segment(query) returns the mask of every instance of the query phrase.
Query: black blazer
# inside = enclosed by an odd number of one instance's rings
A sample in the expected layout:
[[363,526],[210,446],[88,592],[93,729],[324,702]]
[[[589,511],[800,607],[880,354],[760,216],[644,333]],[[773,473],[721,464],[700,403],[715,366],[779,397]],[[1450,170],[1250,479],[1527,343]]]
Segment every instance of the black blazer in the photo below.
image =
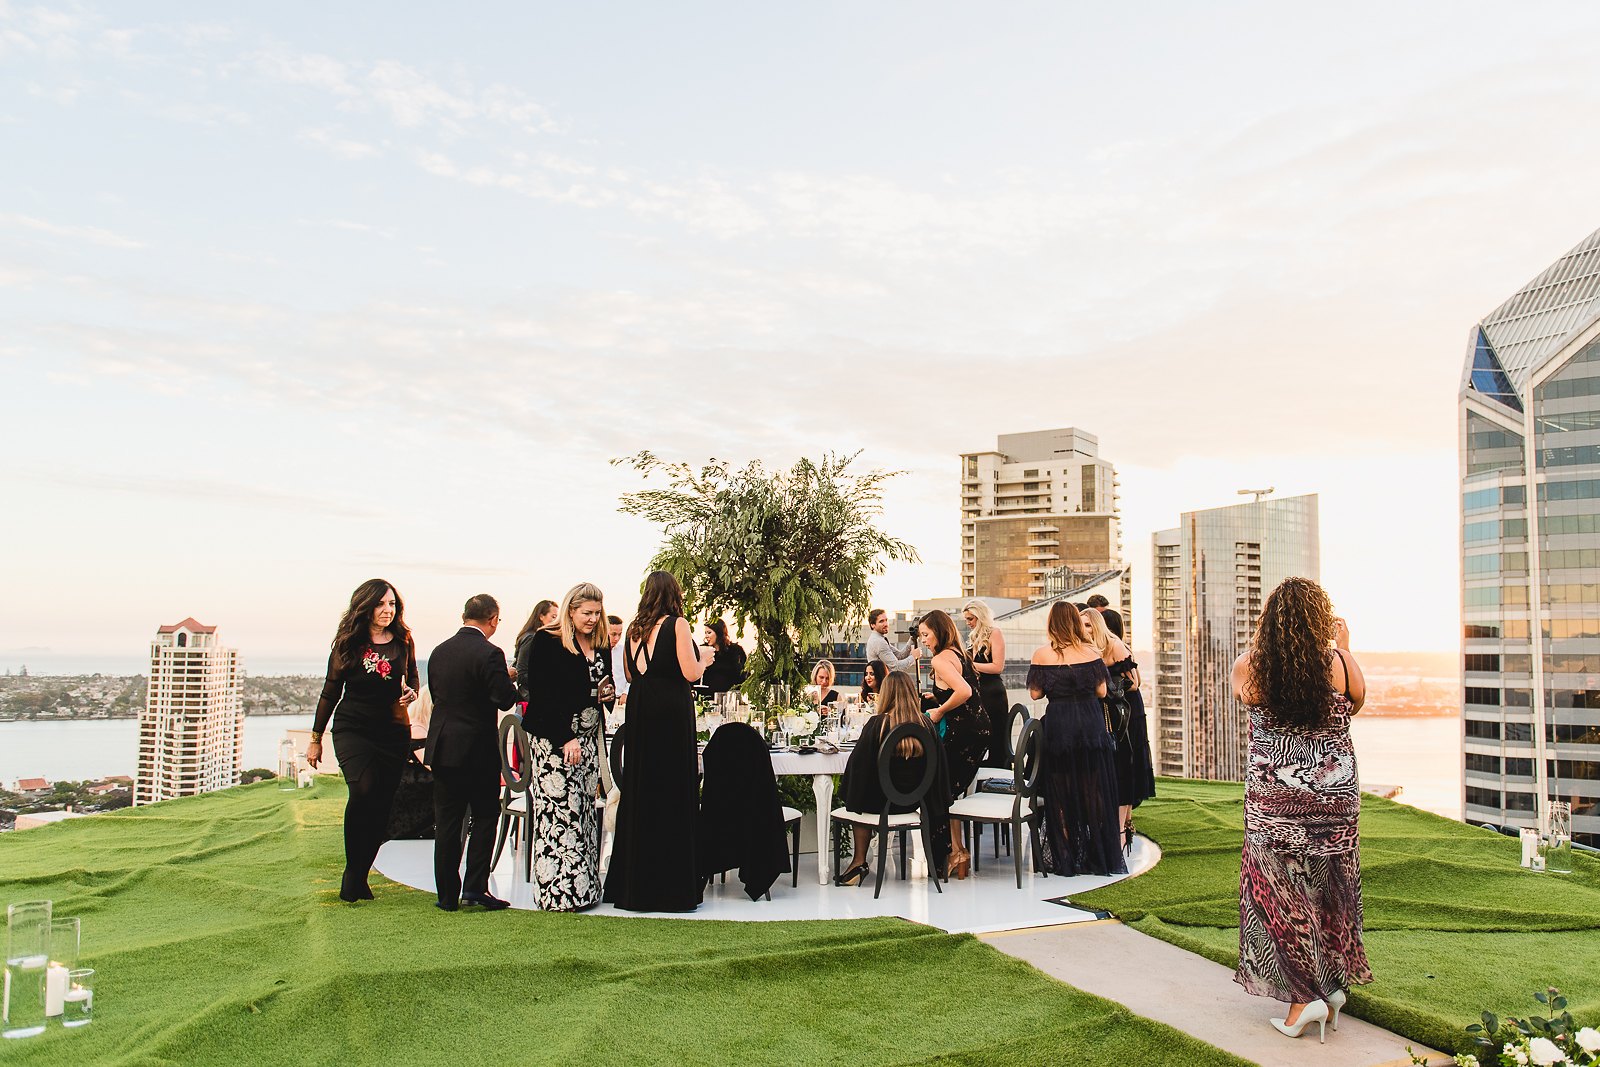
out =
[[458,633],[435,648],[428,659],[429,688],[433,703],[424,760],[431,767],[498,767],[498,713],[511,707],[518,698],[508,674],[503,652],[489,641],[477,627],[463,626]]
[[[567,651],[557,633],[540,629],[520,643],[517,650],[517,686],[528,705],[522,724],[531,735],[548,739],[554,748],[559,749],[576,736],[574,721],[583,710],[600,706],[591,694],[596,684],[591,679],[589,662],[581,655]],[[596,650],[605,662],[605,677],[611,674],[609,650]]]

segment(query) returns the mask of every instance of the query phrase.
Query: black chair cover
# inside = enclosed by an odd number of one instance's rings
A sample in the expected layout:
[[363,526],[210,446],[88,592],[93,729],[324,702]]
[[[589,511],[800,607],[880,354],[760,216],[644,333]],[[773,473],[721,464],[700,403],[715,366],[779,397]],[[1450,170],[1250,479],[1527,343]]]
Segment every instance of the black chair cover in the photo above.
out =
[[716,730],[704,751],[699,837],[701,875],[705,878],[737,867],[747,895],[756,901],[768,892],[778,876],[791,870],[777,785],[766,744],[754,729],[745,723],[727,723]]

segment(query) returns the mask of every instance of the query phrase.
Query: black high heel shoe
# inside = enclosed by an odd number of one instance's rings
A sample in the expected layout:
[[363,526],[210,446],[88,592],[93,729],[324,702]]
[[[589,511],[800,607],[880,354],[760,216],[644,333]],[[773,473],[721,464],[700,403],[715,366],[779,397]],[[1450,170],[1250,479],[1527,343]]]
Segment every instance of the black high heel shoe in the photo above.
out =
[[1124,848],[1125,852],[1131,852],[1134,838],[1134,828],[1131,822],[1124,827]]
[[836,879],[836,885],[842,887],[851,887],[860,885],[870,873],[870,868],[865,862],[852,867]]

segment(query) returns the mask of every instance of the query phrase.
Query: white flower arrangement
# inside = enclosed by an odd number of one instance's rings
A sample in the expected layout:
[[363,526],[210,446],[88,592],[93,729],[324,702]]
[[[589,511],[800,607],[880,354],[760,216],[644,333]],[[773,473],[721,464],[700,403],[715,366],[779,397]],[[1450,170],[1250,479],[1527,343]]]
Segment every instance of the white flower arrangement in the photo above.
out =
[[[1600,1032],[1592,1027],[1576,1028],[1567,1006],[1567,999],[1553,986],[1534,995],[1536,1000],[1547,1008],[1547,1015],[1525,1019],[1510,1018],[1502,1021],[1490,1011],[1481,1013],[1481,1021],[1466,1028],[1473,1034],[1481,1052],[1501,1067],[1555,1067],[1560,1064],[1575,1067],[1593,1067],[1600,1064]],[[1481,1067],[1478,1056],[1462,1054],[1454,1058],[1458,1067]]]

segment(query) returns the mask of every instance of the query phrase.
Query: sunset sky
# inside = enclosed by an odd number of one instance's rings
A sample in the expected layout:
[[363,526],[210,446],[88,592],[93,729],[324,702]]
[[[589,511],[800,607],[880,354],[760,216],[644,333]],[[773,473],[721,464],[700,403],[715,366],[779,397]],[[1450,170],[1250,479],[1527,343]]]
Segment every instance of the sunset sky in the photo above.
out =
[[1094,5],[815,4],[399,5],[30,4],[0,0],[0,481],[6,514],[0,564],[0,667],[66,654],[137,660],[158,625],[194,614],[258,664],[317,661],[352,587],[373,574],[395,581],[425,649],[453,631],[462,599],[488,590],[519,623],[534,600],[592,579],[628,614],[656,532],[614,508],[637,477],[606,460],[648,447],[668,459],[766,460],[862,449],[861,466],[898,469],[882,523],[924,555],[878,581],[883,607],[958,592],[958,452],[993,447],[995,434],[1076,424],[1096,434],[1122,477],[1125,552],[1135,566],[1140,645],[1149,620],[1150,535],[1188,509],[1233,504],[1244,486],[1321,493],[1323,576],[1362,649],[1449,650],[1458,641],[1456,397],[1469,327],[1600,223],[1600,84],[1594,76],[1600,8],[1592,4]]

